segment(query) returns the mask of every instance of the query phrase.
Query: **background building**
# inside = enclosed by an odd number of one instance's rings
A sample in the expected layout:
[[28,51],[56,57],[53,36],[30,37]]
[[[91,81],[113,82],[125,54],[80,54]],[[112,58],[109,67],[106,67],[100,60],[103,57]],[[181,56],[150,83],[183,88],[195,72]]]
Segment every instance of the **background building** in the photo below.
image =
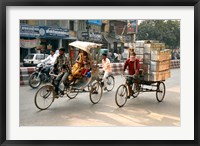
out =
[[124,52],[124,47],[134,47],[133,45],[135,41],[135,34],[137,31],[137,20],[20,20],[20,61],[22,61],[25,56],[29,53],[39,52],[40,53],[45,53],[49,54],[51,48],[55,50],[61,47],[66,47],[66,52],[67,54],[69,49],[68,44],[76,40],[86,41],[104,44],[101,47],[109,50],[109,52],[114,53],[120,54]]
[[65,47],[66,48],[66,52],[68,52],[68,44],[73,41],[77,40],[77,36],[78,20],[21,20],[20,23],[20,61],[22,61],[25,56],[29,53],[37,52],[44,53],[49,53],[51,48],[55,50],[61,47]]

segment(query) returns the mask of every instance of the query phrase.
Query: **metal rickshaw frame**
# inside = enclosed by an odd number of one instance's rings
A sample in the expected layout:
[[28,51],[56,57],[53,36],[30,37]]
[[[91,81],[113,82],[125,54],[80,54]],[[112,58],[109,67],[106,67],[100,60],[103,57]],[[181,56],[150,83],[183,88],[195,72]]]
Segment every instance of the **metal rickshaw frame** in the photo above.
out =
[[[90,85],[89,91],[88,91],[90,94],[90,101],[94,104],[98,103],[100,100],[102,96],[102,87],[99,82],[99,65],[98,67],[100,51],[102,44],[92,43],[94,42],[73,41],[75,42],[70,43],[69,46],[69,52],[70,66],[74,65],[75,63],[74,55],[72,58],[71,50],[74,49],[78,48],[79,49],[87,52],[89,58],[91,70],[91,77],[87,80],[86,84],[83,85],[79,87],[73,87],[74,84],[70,84],[69,86],[65,87],[65,94],[71,99],[75,98],[78,94],[78,93],[83,92],[84,88],[88,87]],[[51,106],[51,105],[54,101],[56,97],[55,95],[55,91],[53,85],[48,85],[48,84],[43,86],[36,92],[34,101],[37,108],[41,110],[45,110]],[[40,105],[38,97],[41,96],[42,100],[44,100],[48,99],[50,101],[46,106],[45,104],[43,108],[42,106],[44,105]],[[75,92],[75,95],[70,97],[69,92]],[[53,74],[49,74],[53,77],[57,76]],[[49,98],[50,95],[52,95],[52,97],[50,97],[50,100],[47,98]],[[97,52],[97,56],[95,56],[96,54]]]
[[[123,78],[124,76],[126,80],[125,84],[121,84],[117,89],[115,96],[115,100],[116,104],[120,107],[124,106],[127,100],[128,94],[130,97],[130,94],[128,88],[128,77],[131,77],[133,79],[132,88],[132,95],[135,99],[141,92],[156,92],[156,98],[158,102],[162,102],[165,96],[166,89],[164,81],[166,80],[152,81],[148,81],[143,79],[145,78],[140,75],[136,76],[132,75],[123,75]],[[118,99],[118,95],[121,96],[122,96],[121,92],[119,95],[118,93],[120,90],[120,88],[124,88],[124,94],[126,94],[124,98],[124,100],[122,104],[119,103]],[[156,87],[156,89],[150,89],[146,87],[142,87],[145,86],[152,87]],[[161,98],[159,97],[159,93],[163,93],[162,94]],[[160,90],[161,86],[163,86],[163,91]]]

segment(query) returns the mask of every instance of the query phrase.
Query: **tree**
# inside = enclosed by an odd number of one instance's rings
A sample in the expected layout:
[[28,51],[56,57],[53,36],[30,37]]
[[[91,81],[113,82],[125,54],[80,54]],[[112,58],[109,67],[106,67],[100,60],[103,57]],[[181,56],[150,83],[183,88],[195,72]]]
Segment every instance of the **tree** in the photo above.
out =
[[172,49],[176,48],[180,48],[180,21],[176,20],[146,20],[142,22],[141,22],[139,26],[138,27],[138,32],[136,36],[136,40],[157,40],[162,43],[165,43],[166,47],[166,48],[170,48]]

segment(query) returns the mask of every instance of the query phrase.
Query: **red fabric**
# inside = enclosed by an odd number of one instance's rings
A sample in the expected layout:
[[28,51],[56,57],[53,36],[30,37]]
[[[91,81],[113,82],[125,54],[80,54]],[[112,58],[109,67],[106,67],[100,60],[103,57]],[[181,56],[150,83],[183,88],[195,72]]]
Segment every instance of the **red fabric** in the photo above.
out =
[[85,69],[85,67],[82,71],[82,75],[86,75],[86,74],[89,70],[90,69]]
[[139,70],[139,60],[137,59],[134,61],[130,61],[130,59],[126,60],[124,67],[124,72],[126,69],[128,65],[128,71],[129,75],[134,75],[135,74],[134,63],[136,60],[136,70]]

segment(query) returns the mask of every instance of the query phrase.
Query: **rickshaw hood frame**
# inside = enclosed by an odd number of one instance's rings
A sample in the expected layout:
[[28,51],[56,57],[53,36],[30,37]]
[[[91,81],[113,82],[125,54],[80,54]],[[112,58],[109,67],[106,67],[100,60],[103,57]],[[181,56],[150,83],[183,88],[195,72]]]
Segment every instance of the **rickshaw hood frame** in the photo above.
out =
[[87,52],[88,53],[90,53],[90,49],[94,48],[98,48],[102,46],[102,44],[99,44],[91,42],[87,42],[83,41],[85,42],[81,41],[75,41],[69,44],[69,45],[77,48]]

